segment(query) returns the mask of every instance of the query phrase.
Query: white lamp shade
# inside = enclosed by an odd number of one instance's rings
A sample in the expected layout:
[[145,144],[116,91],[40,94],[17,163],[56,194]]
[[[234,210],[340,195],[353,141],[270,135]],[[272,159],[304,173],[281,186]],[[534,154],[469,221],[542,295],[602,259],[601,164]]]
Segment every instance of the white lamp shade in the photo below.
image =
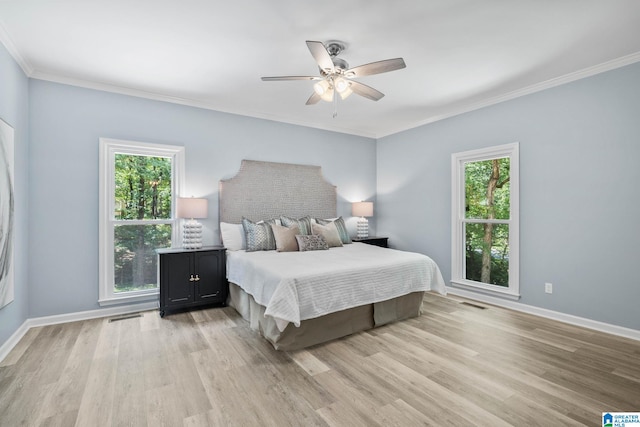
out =
[[373,202],[356,202],[352,204],[352,215],[360,217],[373,217]]
[[177,217],[182,218],[207,218],[208,214],[208,200],[203,198],[177,198]]

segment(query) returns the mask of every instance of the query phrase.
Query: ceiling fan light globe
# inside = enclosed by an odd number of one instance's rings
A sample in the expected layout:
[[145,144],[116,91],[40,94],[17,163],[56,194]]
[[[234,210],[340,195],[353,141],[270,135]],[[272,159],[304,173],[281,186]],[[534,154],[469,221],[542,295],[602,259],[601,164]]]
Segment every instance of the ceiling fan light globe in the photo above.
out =
[[318,95],[323,96],[330,89],[330,85],[329,84],[326,80],[323,80],[313,85],[314,89],[314,90]]
[[328,88],[321,96],[321,99],[327,102],[331,102],[333,101],[334,91],[332,88]]
[[349,89],[349,82],[345,79],[341,77],[338,77],[334,82],[335,89],[340,93],[341,93]]
[[350,87],[347,87],[346,89],[341,92],[339,92],[339,94],[342,100],[344,100],[350,96],[353,92]]

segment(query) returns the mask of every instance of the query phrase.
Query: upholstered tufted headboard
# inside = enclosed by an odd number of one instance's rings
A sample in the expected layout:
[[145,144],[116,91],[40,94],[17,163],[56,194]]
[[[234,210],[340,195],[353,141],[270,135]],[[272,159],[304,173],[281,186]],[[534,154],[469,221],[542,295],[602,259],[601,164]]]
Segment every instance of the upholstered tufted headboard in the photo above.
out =
[[335,186],[325,181],[319,166],[302,165],[246,160],[242,160],[239,172],[233,177],[219,182],[219,217],[221,222],[240,223],[243,216],[253,221],[278,217],[284,215],[297,218],[307,215],[320,218],[331,218],[336,216],[337,193]]

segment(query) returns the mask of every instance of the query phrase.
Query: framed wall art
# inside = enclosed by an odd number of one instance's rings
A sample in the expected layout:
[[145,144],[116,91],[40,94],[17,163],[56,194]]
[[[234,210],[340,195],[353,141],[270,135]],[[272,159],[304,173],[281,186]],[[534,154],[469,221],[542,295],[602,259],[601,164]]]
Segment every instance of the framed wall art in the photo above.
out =
[[0,118],[0,309],[14,300],[14,270],[13,266],[14,240],[14,188],[13,184],[14,178],[14,129]]

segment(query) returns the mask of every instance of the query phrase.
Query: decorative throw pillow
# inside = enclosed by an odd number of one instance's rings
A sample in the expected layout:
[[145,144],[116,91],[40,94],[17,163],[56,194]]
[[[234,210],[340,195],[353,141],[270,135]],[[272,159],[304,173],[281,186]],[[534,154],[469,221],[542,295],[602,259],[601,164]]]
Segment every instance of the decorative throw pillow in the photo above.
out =
[[286,227],[275,224],[271,225],[275,239],[276,245],[276,251],[281,252],[298,251],[298,244],[295,236],[299,233],[299,228],[296,224],[290,227]]
[[245,233],[246,247],[246,251],[248,252],[264,250],[275,250],[276,248],[275,238],[271,226],[271,222],[264,221],[266,222],[255,223],[246,218],[242,218],[242,225]]
[[308,235],[312,234],[311,223],[311,218],[308,216],[301,218],[297,219],[285,216],[281,216],[280,219],[283,226],[288,227],[294,225],[298,225],[301,235]]
[[330,224],[324,225],[316,224],[312,224],[312,228],[313,234],[317,235],[321,235],[324,239],[329,247],[339,247],[343,246],[340,236],[336,227],[333,222],[328,223]]
[[242,250],[246,249],[246,243],[244,230],[242,224],[235,224],[223,222],[220,222],[220,227],[222,242],[226,249],[232,251]]
[[333,222],[340,236],[341,240],[343,244],[348,244],[352,243],[350,236],[345,223],[342,217],[338,217],[338,218],[334,220],[328,219],[316,219],[317,224],[325,225],[331,222]]
[[324,238],[320,235],[296,235],[296,238],[300,251],[328,250],[329,248]]

